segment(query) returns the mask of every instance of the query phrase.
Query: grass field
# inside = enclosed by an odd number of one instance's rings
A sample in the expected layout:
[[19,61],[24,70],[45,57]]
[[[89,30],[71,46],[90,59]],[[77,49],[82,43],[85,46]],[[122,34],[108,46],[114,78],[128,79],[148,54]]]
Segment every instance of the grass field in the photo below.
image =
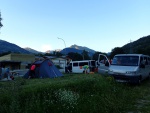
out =
[[64,77],[51,79],[29,79],[31,80],[21,78],[17,78],[13,81],[4,82],[0,82],[0,112],[3,113],[34,113],[32,112],[39,113],[150,113],[150,80],[143,81],[141,85],[131,85],[127,84],[117,83],[113,80],[113,78],[102,75],[96,74],[66,74]]

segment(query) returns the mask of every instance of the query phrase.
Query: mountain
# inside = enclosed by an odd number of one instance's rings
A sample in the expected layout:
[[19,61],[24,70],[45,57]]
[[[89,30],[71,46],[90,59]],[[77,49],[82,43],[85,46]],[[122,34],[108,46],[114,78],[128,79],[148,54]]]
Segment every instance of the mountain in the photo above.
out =
[[31,53],[36,54],[41,53],[43,52],[38,51],[28,47],[23,48]]
[[[35,50],[29,47],[23,48],[20,47],[15,44],[2,40],[0,40],[0,53],[11,52],[18,53],[31,54],[35,54],[42,53],[42,52]],[[43,53],[53,53],[54,51],[61,52],[63,54],[69,54],[67,53],[72,52],[82,54],[83,50],[84,50],[88,52],[90,56],[94,54],[95,52],[95,51],[86,47],[80,46],[73,44],[75,45],[73,45],[68,48],[64,48],[63,50],[57,49],[59,50],[49,50]]]
[[[125,52],[126,53],[134,53],[145,54],[150,55],[150,35],[148,36],[146,36],[139,39],[133,42],[127,44],[121,47]],[[10,52],[19,53],[29,54],[34,53],[34,54],[41,53],[43,53],[36,50],[32,49],[28,47],[26,48],[22,48],[16,45],[17,44],[10,43],[6,41],[2,40],[0,40],[0,53]],[[72,52],[82,54],[83,50],[87,51],[89,55],[90,56],[94,54],[95,52],[95,51],[87,47],[81,46],[79,46],[75,44],[67,48],[65,48],[62,50],[51,50],[44,52],[47,53],[53,53],[53,51],[59,51],[63,54],[69,54],[67,53]]]
[[30,52],[20,47],[15,44],[7,42],[8,41],[0,40],[0,53],[10,52],[17,53],[30,54],[32,54]]
[[95,51],[89,48],[83,46],[79,46],[75,44],[73,45],[68,48],[66,48],[60,51],[62,54],[69,54],[67,53],[72,52],[82,54],[83,50],[87,51],[90,57],[91,56],[95,53]]
[[82,51],[84,50],[88,52],[95,53],[95,50],[93,50],[87,47],[83,46],[79,46],[75,44],[69,47],[72,48],[79,50],[83,50]]
[[146,36],[139,39],[133,42],[127,44],[123,46],[122,45],[122,49],[126,52],[124,53],[136,53],[150,55],[150,35],[148,36]]
[[80,54],[84,51],[82,50],[81,50],[73,48],[66,48],[60,51],[62,54],[67,54],[71,52],[78,53]]

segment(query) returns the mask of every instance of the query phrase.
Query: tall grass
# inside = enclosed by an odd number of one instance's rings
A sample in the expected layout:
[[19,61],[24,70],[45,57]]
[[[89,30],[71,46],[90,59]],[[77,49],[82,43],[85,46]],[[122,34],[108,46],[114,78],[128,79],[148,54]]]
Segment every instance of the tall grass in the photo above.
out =
[[111,77],[104,77],[98,74],[68,74],[63,77],[59,78],[49,79],[33,79],[27,80],[29,79],[18,78],[14,81],[6,82],[0,82],[0,112],[3,113],[34,113],[32,112],[41,113],[120,113],[133,110],[135,106],[132,105],[135,104],[137,98],[139,98],[137,87],[132,87],[128,85],[116,83]]

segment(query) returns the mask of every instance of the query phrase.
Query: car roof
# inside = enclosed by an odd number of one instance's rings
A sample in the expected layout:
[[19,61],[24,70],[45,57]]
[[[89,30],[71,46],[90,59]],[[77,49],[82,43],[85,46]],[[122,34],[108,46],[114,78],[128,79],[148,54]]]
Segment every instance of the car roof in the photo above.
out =
[[147,56],[149,55],[137,54],[118,54],[116,55],[114,56]]

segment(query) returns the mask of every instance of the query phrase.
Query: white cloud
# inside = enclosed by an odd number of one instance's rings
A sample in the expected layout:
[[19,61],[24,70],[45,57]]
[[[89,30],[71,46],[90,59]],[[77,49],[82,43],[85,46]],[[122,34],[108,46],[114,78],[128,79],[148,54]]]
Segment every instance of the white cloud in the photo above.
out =
[[41,50],[42,52],[46,52],[48,50],[52,50],[52,48],[49,44],[45,44],[41,46]]

